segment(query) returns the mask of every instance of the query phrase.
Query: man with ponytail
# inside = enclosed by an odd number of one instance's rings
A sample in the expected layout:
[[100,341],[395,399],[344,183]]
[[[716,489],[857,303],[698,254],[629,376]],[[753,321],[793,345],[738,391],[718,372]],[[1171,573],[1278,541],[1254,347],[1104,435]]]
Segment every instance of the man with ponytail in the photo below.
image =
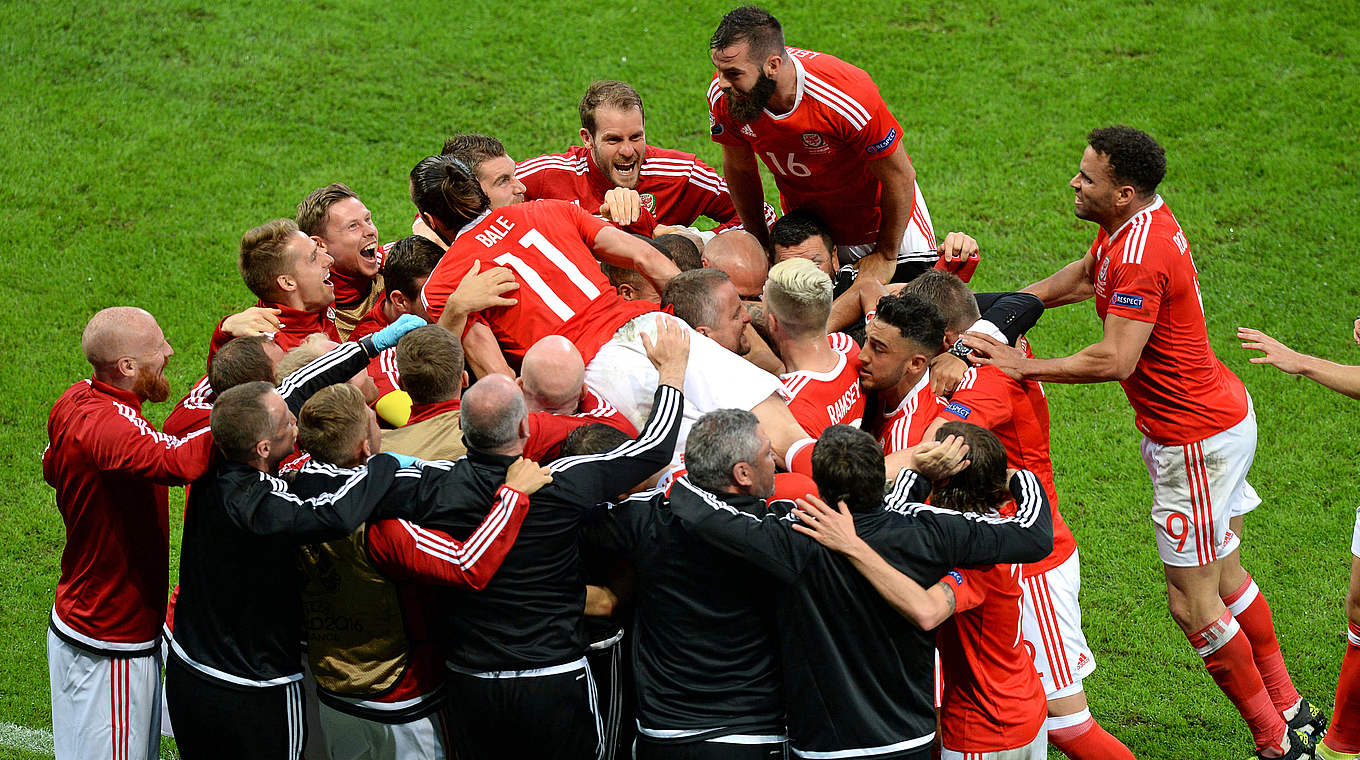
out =
[[[516,364],[530,347],[547,335],[563,335],[575,345],[586,365],[586,383],[640,429],[649,412],[658,375],[642,351],[641,335],[656,332],[658,321],[666,319],[655,302],[623,300],[600,270],[599,262],[636,270],[660,292],[678,271],[674,263],[654,247],[565,201],[543,200],[493,208],[470,167],[453,156],[429,156],[411,171],[411,194],[424,222],[450,248],[423,287],[422,300],[431,317],[437,320],[449,295],[468,274],[490,267],[507,266],[520,284],[513,304],[486,309],[471,316],[469,326],[487,325],[509,360]],[[702,335],[691,334],[696,364],[705,368],[686,379],[685,421],[675,459],[678,463],[689,426],[704,412],[730,406],[751,411],[761,419],[781,457],[793,444],[807,437],[778,395],[778,378],[757,368]]]

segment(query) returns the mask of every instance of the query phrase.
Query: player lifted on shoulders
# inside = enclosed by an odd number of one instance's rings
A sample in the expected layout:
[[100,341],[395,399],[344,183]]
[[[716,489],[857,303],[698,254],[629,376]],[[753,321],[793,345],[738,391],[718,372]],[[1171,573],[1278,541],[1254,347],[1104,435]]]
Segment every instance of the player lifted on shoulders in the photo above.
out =
[[760,214],[763,190],[755,157],[763,161],[775,177],[784,210],[808,210],[826,222],[847,261],[858,261],[860,277],[869,276],[882,282],[909,280],[937,260],[936,245],[926,204],[916,184],[916,173],[901,142],[902,131],[867,73],[825,53],[786,47],[780,23],[765,10],[747,5],[725,15],[711,39],[711,59],[717,70],[708,90],[712,139],[723,145],[723,171],[743,225],[769,247],[769,234]]
[[1102,340],[1066,358],[1035,359],[983,337],[967,336],[964,341],[986,356],[978,361],[998,366],[1015,378],[1077,383],[1119,380],[1135,412],[1135,424],[1144,435],[1141,451],[1153,483],[1152,518],[1167,583],[1171,615],[1203,659],[1212,677],[1241,713],[1251,729],[1259,757],[1309,757],[1313,741],[1300,729],[1319,730],[1325,718],[1295,690],[1282,658],[1266,600],[1242,566],[1238,552],[1243,516],[1261,501],[1245,478],[1255,453],[1257,431],[1251,401],[1241,381],[1216,358],[1209,343],[1196,272],[1185,234],[1156,190],[1165,172],[1164,150],[1147,134],[1127,126],[1092,130],[1077,174],[1072,179],[1076,216],[1101,226],[1088,254],[1027,289],[1051,307],[1092,299],[1104,324]]
[[[423,159],[412,171],[413,200],[429,226],[452,245],[427,282],[421,295],[432,318],[439,318],[444,300],[470,268],[503,265],[511,268],[520,284],[514,304],[482,310],[473,319],[488,324],[507,355],[521,358],[530,346],[549,334],[563,335],[575,344],[586,365],[586,383],[639,428],[649,412],[657,375],[641,348],[641,335],[669,316],[659,316],[657,303],[623,300],[610,286],[598,265],[599,261],[636,269],[660,291],[679,269],[653,246],[592,216],[573,204],[552,200],[515,204],[494,211],[466,167],[450,157],[438,156]],[[751,410],[765,422],[780,454],[806,436],[777,394],[778,379],[744,361],[707,338],[692,334],[695,365],[706,369],[688,377],[685,390],[685,420],[681,428],[681,448],[690,424],[704,412],[727,406]]]
[[[741,224],[724,179],[693,154],[648,145],[645,132],[645,116],[642,97],[627,83],[609,80],[593,82],[579,103],[581,145],[562,153],[549,154],[521,162],[516,171],[516,179],[524,185],[526,199],[556,199],[576,202],[591,212],[606,203],[610,192],[616,189],[634,190],[641,205],[637,220],[629,230],[651,236],[658,227],[691,227],[700,215],[719,223],[718,232]],[[764,204],[765,225],[774,222],[774,209]]]

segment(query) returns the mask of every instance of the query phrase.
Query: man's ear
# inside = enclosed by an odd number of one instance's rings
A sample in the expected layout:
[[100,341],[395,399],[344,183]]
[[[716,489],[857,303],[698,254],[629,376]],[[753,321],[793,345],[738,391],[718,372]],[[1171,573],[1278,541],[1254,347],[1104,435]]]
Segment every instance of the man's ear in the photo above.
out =
[[618,285],[616,289],[620,297],[627,301],[637,300],[638,297],[633,285],[625,282]]
[[530,428],[528,416],[521,418],[519,425],[519,438],[523,440],[528,440],[530,433]]
[[448,241],[445,235],[441,225],[438,224],[432,215],[427,212],[420,212],[419,216],[422,222],[443,241]]
[[292,273],[278,274],[275,279],[275,287],[281,292],[286,293],[290,293],[297,290],[297,281]]
[[268,462],[271,451],[271,445],[269,439],[263,439],[256,442],[253,451],[255,458]]
[[591,146],[592,141],[592,137],[589,131],[583,127],[578,131],[583,145],[587,147]]
[[468,373],[465,369],[461,374],[461,388],[465,389],[469,386],[470,382],[470,378]]
[[127,377],[136,377],[138,366],[137,360],[132,357],[125,356],[120,358],[114,363],[120,375]]
[[766,76],[772,78],[776,78],[784,63],[782,56],[778,55],[772,55],[766,59],[765,63],[762,69]]
[[913,374],[923,373],[933,357],[930,357],[924,354],[915,354],[907,362],[907,371]]
[[707,326],[693,326],[694,331],[707,337],[712,337],[712,333],[711,329]]
[[744,488],[751,486],[754,482],[754,474],[753,469],[749,463],[745,462],[739,462],[733,465],[731,476],[734,483]]
[[362,464],[368,460],[374,453],[371,449],[370,443],[366,436],[360,442],[357,453],[358,455],[358,463]]
[[410,306],[411,300],[403,293],[399,291],[392,291],[388,294],[388,298],[397,310],[399,315],[403,315],[411,312]]
[[318,236],[314,235],[309,235],[310,239],[319,247],[320,251],[326,252],[327,246],[325,240]]
[[701,255],[701,268],[711,268],[711,265],[706,257]]

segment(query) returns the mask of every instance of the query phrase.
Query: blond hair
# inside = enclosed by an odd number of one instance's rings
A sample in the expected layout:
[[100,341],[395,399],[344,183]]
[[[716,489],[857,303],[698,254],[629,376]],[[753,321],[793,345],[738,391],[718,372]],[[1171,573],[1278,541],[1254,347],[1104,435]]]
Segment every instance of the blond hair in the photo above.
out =
[[341,466],[350,466],[361,442],[366,439],[369,427],[368,411],[361,391],[346,382],[325,387],[309,398],[298,415],[298,446],[319,462]]
[[770,269],[763,291],[766,306],[786,332],[795,337],[804,338],[824,335],[833,299],[833,287],[830,277],[809,260],[802,258],[791,258],[777,264]]
[[275,369],[275,377],[277,382],[281,382],[289,375],[315,360],[331,349],[325,343],[331,342],[331,338],[327,334],[318,332],[308,335],[304,341],[288,351]]

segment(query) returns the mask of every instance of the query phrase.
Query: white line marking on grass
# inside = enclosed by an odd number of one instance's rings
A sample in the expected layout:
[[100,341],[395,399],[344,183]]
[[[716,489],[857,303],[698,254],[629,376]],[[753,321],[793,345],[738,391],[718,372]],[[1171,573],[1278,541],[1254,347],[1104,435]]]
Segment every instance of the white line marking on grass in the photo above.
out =
[[[7,722],[0,722],[0,747],[7,747],[50,757],[54,755],[54,741],[52,732],[41,729],[34,729]],[[167,747],[162,747],[161,757],[173,760],[178,757]]]

